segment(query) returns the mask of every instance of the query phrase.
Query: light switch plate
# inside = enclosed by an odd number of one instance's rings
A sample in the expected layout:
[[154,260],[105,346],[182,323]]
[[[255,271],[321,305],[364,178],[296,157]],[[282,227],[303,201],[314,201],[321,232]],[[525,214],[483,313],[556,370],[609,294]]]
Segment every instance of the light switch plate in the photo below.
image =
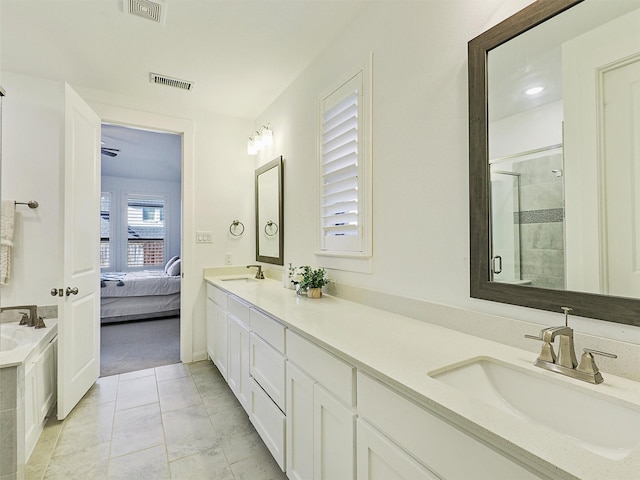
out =
[[208,231],[197,231],[196,234],[196,243],[212,243],[212,232]]

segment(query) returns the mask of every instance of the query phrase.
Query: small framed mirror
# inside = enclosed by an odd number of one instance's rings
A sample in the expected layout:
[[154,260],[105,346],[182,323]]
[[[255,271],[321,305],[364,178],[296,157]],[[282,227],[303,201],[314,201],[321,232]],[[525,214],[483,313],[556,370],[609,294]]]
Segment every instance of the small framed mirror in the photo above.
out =
[[284,209],[283,186],[283,158],[280,156],[255,170],[256,227],[256,261],[280,265],[284,265]]

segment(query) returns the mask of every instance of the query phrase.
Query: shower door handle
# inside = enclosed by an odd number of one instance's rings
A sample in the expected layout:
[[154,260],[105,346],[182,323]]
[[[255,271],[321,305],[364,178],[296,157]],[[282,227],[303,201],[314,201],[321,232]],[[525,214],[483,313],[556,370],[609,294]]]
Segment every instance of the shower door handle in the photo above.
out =
[[[496,256],[493,258],[492,265],[492,269],[494,274],[500,274],[502,271],[502,260],[501,256]],[[498,265],[496,268],[496,264]]]

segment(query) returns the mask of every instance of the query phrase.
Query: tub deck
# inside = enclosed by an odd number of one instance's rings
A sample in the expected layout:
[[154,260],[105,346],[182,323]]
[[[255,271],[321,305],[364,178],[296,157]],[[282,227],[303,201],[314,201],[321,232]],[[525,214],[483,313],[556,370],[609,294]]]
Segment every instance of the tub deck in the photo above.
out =
[[57,333],[57,319],[51,318],[45,319],[46,328],[38,329],[31,327],[21,326],[16,322],[4,323],[0,324],[0,368],[18,365],[22,364],[33,350],[48,343],[54,338]]

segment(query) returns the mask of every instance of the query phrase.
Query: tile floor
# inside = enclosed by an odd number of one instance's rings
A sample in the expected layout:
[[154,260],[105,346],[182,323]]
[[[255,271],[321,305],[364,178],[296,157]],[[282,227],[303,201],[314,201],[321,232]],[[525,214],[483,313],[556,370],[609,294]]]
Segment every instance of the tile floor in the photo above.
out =
[[100,378],[67,418],[63,421],[49,420],[27,465],[27,480],[40,479],[90,480],[94,479],[179,480],[185,479],[204,480],[282,480],[286,479],[249,421],[245,412],[214,365],[209,360],[190,364],[177,364]]

